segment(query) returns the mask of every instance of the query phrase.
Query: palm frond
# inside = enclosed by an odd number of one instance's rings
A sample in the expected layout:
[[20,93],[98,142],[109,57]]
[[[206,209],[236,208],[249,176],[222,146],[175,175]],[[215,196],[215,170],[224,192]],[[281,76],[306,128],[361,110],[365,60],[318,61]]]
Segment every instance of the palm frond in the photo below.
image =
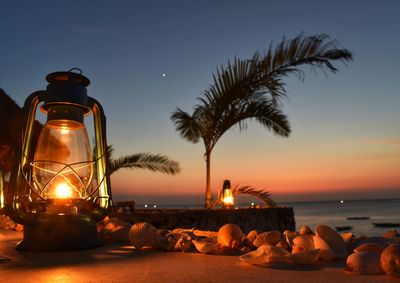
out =
[[157,154],[143,153],[138,153],[132,155],[124,156],[114,160],[110,160],[110,174],[122,168],[139,169],[145,169],[157,172],[174,175],[180,172],[180,168],[177,162],[172,160],[165,156]]
[[232,193],[233,195],[237,195],[244,194],[253,196],[263,201],[267,207],[276,206],[276,204],[270,197],[270,193],[264,190],[255,188],[250,186],[243,186],[235,185],[232,189]]
[[197,143],[199,141],[200,135],[200,131],[198,122],[190,115],[184,111],[178,108],[175,112],[172,113],[171,118],[175,126],[177,131],[179,132],[182,137],[193,143]]

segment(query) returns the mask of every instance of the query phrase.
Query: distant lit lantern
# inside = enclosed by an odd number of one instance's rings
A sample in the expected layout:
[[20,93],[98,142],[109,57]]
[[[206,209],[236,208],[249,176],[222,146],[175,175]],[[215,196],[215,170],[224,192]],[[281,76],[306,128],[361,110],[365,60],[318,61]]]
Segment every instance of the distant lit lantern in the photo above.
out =
[[[5,206],[10,215],[16,222],[24,225],[24,239],[15,247],[22,251],[43,251],[74,250],[98,247],[102,244],[97,235],[96,223],[104,218],[109,212],[112,204],[109,171],[107,162],[106,125],[104,113],[100,104],[93,98],[88,96],[86,87],[90,84],[90,80],[80,73],[73,72],[74,68],[67,72],[57,72],[47,75],[46,79],[49,83],[46,90],[33,92],[26,100],[24,106],[25,121],[23,135],[22,147],[17,157],[15,166],[10,179],[10,185],[5,198]],[[33,137],[35,116],[40,103],[40,108],[47,116],[47,121],[41,130],[37,141]],[[84,121],[84,116],[93,116],[94,133],[95,139],[94,152],[92,151]]]
[[223,207],[226,208],[233,208],[234,202],[231,186],[230,180],[224,180],[222,192],[222,199]]

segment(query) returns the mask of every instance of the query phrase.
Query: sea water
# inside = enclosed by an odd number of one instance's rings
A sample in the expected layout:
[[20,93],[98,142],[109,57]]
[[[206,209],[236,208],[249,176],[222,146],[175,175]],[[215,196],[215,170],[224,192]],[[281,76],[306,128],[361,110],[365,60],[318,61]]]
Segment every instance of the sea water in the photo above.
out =
[[[374,223],[400,223],[400,199],[383,199],[379,200],[361,200],[310,202],[286,203],[281,205],[291,206],[294,210],[297,230],[304,225],[308,225],[313,230],[316,225],[323,224],[327,225],[333,228],[347,226],[351,228],[345,230],[353,233],[357,236],[365,235],[370,236],[379,236],[389,230],[396,230],[400,233],[400,227],[395,227],[391,228],[387,227],[381,228],[375,227]],[[348,217],[366,218],[368,219],[349,220]]]

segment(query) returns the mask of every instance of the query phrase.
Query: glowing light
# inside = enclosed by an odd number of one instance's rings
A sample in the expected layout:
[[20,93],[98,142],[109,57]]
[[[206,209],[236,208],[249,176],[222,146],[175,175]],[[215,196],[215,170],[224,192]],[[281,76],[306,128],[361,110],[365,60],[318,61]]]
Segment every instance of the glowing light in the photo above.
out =
[[153,205],[153,208],[156,208],[157,206],[158,205]]
[[56,188],[56,196],[60,198],[68,198],[72,196],[72,190],[70,186],[65,183],[60,183]]
[[146,204],[143,206],[146,208],[149,206]]
[[344,202],[344,200],[340,200],[340,203],[343,204]]
[[162,77],[166,77],[166,74],[164,73],[163,72]]
[[233,205],[233,197],[231,196],[225,196],[223,200],[224,204],[227,205]]

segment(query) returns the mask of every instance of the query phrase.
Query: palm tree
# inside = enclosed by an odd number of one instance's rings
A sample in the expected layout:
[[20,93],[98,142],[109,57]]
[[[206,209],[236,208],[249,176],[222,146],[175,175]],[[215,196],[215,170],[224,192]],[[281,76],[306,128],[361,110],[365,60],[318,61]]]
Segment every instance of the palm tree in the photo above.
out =
[[174,161],[163,155],[146,153],[138,153],[131,155],[123,156],[113,160],[112,155],[114,150],[111,144],[107,148],[108,156],[108,160],[110,168],[110,174],[111,174],[122,168],[128,168],[132,169],[134,168],[151,170],[151,171],[174,175],[180,172],[180,167],[178,162]]
[[292,74],[297,75],[300,79],[304,79],[304,72],[299,68],[306,65],[334,73],[338,71],[333,65],[333,61],[346,62],[352,60],[352,53],[345,49],[337,49],[335,41],[331,40],[328,35],[305,36],[302,34],[290,40],[283,39],[274,49],[271,44],[267,51],[262,54],[255,52],[251,59],[247,60],[234,59],[232,63],[228,61],[227,67],[221,66],[213,76],[213,83],[204,93],[204,97],[198,98],[199,103],[195,105],[192,116],[179,108],[171,114],[171,118],[181,136],[190,142],[197,143],[201,137],[205,145],[206,179],[205,208],[210,208],[212,204],[212,197],[210,185],[210,160],[211,152],[222,135],[233,126],[238,126],[239,130],[245,129],[247,120],[254,119],[264,127],[270,130],[276,135],[283,137],[288,137],[290,133],[290,126],[287,118],[280,108],[282,98],[286,96],[284,78]]

